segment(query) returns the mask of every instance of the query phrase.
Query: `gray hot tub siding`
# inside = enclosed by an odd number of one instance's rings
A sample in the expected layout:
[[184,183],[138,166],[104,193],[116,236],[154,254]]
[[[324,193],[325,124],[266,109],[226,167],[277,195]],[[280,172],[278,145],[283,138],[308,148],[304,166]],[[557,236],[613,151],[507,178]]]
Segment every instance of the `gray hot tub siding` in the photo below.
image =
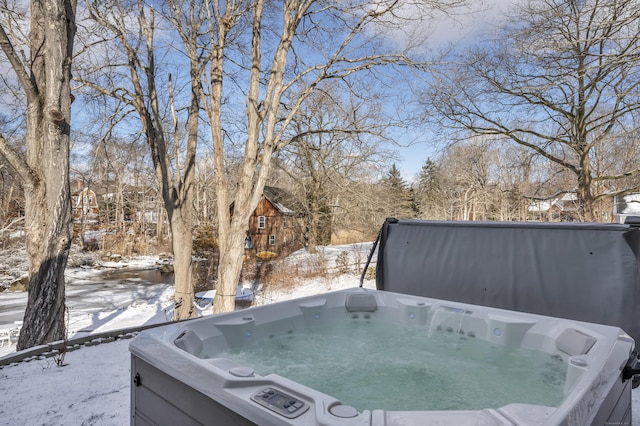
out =
[[[355,289],[300,299],[192,321],[143,332],[131,343],[132,361],[132,424],[214,424],[233,425],[254,424],[265,425],[388,425],[397,424],[420,425],[431,420],[451,424],[527,424],[524,419],[541,418],[548,424],[603,424],[607,421],[630,423],[630,382],[623,383],[619,372],[634,344],[627,336],[618,338],[619,328],[562,321],[562,331],[556,330],[557,336],[551,338],[531,328],[548,328],[558,320],[552,318],[440,301],[418,297],[371,290]],[[333,398],[276,375],[240,377],[230,373],[238,366],[233,360],[201,359],[206,346],[216,340],[235,347],[234,336],[242,336],[246,327],[254,331],[253,339],[275,327],[302,327],[319,309],[330,314],[342,303],[341,313],[376,311],[380,314],[406,319],[408,311],[415,312],[414,319],[428,326],[438,309],[450,307],[489,316],[492,323],[486,321],[464,324],[467,329],[474,329],[477,336],[491,338],[490,329],[499,322],[506,332],[498,338],[504,343],[527,346],[542,345],[547,352],[560,351],[568,361],[572,356],[586,358],[587,367],[570,364],[567,380],[573,389],[565,399],[573,401],[571,406],[564,402],[557,408],[514,404],[497,409],[450,412],[402,412],[366,411],[353,418],[341,419],[328,414],[329,408],[341,404]],[[250,398],[258,389],[272,386],[310,405],[309,411],[293,419],[287,419],[257,405]],[[594,342],[583,336],[596,336]],[[174,344],[177,338],[182,350]]]

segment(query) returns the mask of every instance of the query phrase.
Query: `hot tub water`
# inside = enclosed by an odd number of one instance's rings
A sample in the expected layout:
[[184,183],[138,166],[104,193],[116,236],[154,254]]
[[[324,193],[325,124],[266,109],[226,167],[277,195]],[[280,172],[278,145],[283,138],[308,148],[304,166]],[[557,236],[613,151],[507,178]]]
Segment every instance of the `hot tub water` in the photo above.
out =
[[351,321],[320,321],[306,329],[292,330],[256,339],[244,347],[223,352],[206,354],[206,358],[229,358],[240,364],[251,366],[258,375],[277,374],[332,396],[360,411],[378,409],[397,411],[432,410],[473,410],[491,407],[497,408],[512,403],[521,403],[556,406],[562,401],[567,367],[562,358],[539,351],[499,345],[460,333],[459,329],[441,328],[430,331],[425,327],[378,319],[375,314],[362,316],[354,315]]

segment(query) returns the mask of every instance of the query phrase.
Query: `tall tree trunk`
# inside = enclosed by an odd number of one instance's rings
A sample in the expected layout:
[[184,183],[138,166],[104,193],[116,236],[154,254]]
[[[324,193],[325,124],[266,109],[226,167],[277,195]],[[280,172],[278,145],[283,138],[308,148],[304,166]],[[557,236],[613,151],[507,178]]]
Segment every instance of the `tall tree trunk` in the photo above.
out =
[[237,283],[239,278],[243,263],[244,245],[244,237],[246,230],[242,225],[240,218],[234,216],[228,227],[220,229],[219,233],[220,255],[217,278],[218,285],[215,299],[214,312],[226,312],[235,310],[235,299]]
[[580,215],[580,221],[591,222],[596,220],[594,212],[594,200],[591,189],[592,179],[589,173],[589,168],[581,170],[578,175],[577,196],[578,211]]
[[[193,317],[195,313],[193,303],[194,299],[193,266],[192,258],[193,244],[194,187],[195,183],[195,163],[198,133],[201,88],[200,83],[200,74],[197,63],[192,56],[190,72],[192,93],[187,125],[188,130],[186,151],[183,168],[183,175],[177,189],[173,191],[179,194],[174,202],[175,207],[170,221],[174,259],[175,305],[174,320],[179,320]],[[179,162],[179,155],[176,153],[176,178],[180,178],[181,168]],[[176,129],[176,151],[180,151],[177,141],[178,135]]]
[[173,212],[171,222],[172,244],[174,259],[175,304],[174,315],[174,320],[186,319],[195,315],[193,303],[194,297],[193,274],[192,253],[193,242],[192,231],[191,208],[185,209],[181,208]]
[[310,194],[309,205],[309,212],[310,216],[308,219],[309,226],[308,227],[308,233],[307,237],[308,245],[308,251],[311,255],[316,253],[317,245],[318,225],[320,220],[319,208],[319,202],[317,197],[317,193],[314,191]]
[[70,88],[70,71],[75,31],[75,18],[76,2],[72,0],[43,0],[31,2],[30,45],[30,64],[24,64],[14,49],[4,29],[0,27],[0,46],[11,64],[26,94],[27,102],[27,143],[26,158],[10,148],[5,140],[0,136],[0,153],[9,161],[20,176],[25,188],[25,220],[27,253],[29,260],[28,300],[23,325],[17,346],[18,350],[65,338],[65,321],[64,270],[66,266],[72,235],[72,222],[69,181],[69,146],[71,97]]

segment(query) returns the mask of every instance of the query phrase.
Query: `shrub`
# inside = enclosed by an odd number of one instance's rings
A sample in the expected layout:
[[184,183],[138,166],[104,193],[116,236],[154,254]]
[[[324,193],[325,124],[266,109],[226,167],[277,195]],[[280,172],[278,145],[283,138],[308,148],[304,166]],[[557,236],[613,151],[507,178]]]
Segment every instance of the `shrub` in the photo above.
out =
[[336,266],[339,274],[344,274],[348,273],[350,268],[349,261],[349,252],[347,251],[342,251],[337,257],[335,263],[336,261]]
[[365,276],[365,279],[370,280],[374,280],[376,276],[376,268],[372,266],[369,266],[367,269]]
[[193,249],[195,254],[205,254],[203,253],[214,251],[218,249],[218,243],[215,237],[214,229],[212,225],[201,225],[195,228],[194,233]]

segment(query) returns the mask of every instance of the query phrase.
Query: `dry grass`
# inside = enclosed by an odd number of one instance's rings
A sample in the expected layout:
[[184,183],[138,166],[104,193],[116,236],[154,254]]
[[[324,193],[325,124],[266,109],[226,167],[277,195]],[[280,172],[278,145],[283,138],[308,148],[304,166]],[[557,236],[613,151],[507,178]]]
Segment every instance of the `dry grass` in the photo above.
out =
[[263,285],[263,292],[269,290],[285,290],[293,288],[302,280],[317,277],[322,277],[326,278],[329,274],[327,271],[327,261],[322,257],[316,257],[313,261],[300,264],[292,265],[288,264],[281,260],[277,260],[257,262],[247,262],[243,268],[243,280]]
[[143,236],[139,236],[128,234],[115,233],[111,234],[105,234],[98,242],[98,250],[104,254],[118,254],[122,256],[141,255],[145,255],[157,252],[158,246],[155,241],[151,241]]
[[366,232],[355,230],[338,230],[333,232],[331,236],[331,245],[337,245],[352,244],[361,242],[366,241],[372,241],[376,238],[376,233]]

